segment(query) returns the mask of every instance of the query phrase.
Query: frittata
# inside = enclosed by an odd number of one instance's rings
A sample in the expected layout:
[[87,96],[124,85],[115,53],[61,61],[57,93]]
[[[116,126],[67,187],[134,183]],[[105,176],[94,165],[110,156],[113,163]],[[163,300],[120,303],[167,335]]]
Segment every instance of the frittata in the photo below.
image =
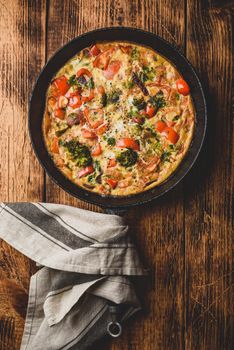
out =
[[150,48],[126,42],[96,43],[84,49],[67,62],[58,72],[49,86],[46,99],[46,105],[43,122],[43,130],[46,146],[55,164],[65,176],[79,186],[102,195],[124,196],[141,192],[158,185],[167,179],[176,169],[188,150],[194,132],[195,116],[189,86],[176,69],[169,61]]

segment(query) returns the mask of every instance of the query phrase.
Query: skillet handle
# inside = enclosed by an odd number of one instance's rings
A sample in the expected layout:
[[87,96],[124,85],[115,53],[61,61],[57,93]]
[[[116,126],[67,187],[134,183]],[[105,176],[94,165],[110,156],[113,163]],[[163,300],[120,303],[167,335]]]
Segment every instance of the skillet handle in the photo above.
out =
[[127,213],[127,209],[119,208],[112,209],[110,208],[103,208],[106,214],[116,215],[123,216]]

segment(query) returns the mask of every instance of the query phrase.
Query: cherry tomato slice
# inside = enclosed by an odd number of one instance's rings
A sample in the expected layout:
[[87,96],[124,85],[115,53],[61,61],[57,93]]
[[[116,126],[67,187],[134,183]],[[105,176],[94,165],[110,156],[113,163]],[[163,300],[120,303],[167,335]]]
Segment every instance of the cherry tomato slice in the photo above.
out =
[[52,84],[53,88],[53,92],[52,93],[53,95],[59,97],[57,96],[65,95],[68,90],[70,87],[69,83],[68,85],[68,80],[64,75],[60,77],[55,79]]
[[114,79],[113,78],[118,72],[121,66],[121,62],[119,61],[113,61],[111,62],[110,62],[107,68],[104,72],[104,75],[106,79],[110,80]]
[[169,127],[167,127],[163,130],[162,135],[164,135],[172,144],[176,144],[179,139],[179,135],[175,132],[173,128]]
[[59,147],[58,138],[56,137],[55,136],[51,145],[51,152],[53,153],[57,153],[58,155],[59,151]]
[[101,154],[102,153],[102,149],[100,143],[98,143],[98,144],[94,146],[91,152],[92,157],[93,156],[97,156]]
[[158,121],[156,124],[156,130],[160,132],[161,133],[167,126],[167,124],[166,123],[162,121]]
[[97,138],[97,135],[93,132],[86,129],[82,129],[82,136],[85,138],[89,139],[93,139]]
[[78,172],[77,177],[80,178],[85,176],[94,172],[94,168],[91,164],[90,166],[88,166],[84,168],[80,171]]
[[188,85],[185,80],[181,79],[178,79],[176,82],[177,89],[179,93],[185,96],[189,94],[190,93],[190,89]]
[[146,115],[150,118],[152,118],[156,113],[156,109],[153,107],[149,105],[147,105],[146,110]]
[[55,117],[60,119],[63,120],[65,116],[65,112],[64,109],[58,108],[54,111],[54,113]]
[[110,178],[108,179],[106,179],[106,181],[112,189],[115,189],[118,183],[118,181]]
[[96,55],[100,54],[101,51],[100,50],[96,45],[93,45],[89,51],[92,56],[98,56]]
[[117,147],[122,148],[130,148],[134,150],[139,151],[140,149],[139,145],[134,139],[128,138],[125,138],[118,140],[116,144]]

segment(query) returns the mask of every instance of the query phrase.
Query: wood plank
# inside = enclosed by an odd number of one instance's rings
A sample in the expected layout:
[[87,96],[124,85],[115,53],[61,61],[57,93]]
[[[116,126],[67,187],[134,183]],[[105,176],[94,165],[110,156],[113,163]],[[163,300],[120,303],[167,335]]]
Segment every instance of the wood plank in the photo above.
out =
[[[232,161],[233,157],[232,149],[231,96],[233,71],[232,60],[233,50],[232,21],[230,1],[194,1],[188,0],[187,55],[196,68],[201,78],[207,93],[208,111],[208,129],[206,141],[200,158],[189,177],[187,177],[185,187],[186,272],[187,276],[187,320],[186,349],[203,350],[207,349],[218,350],[233,349],[234,339],[233,268],[233,240],[231,203],[232,195]],[[191,191],[191,182],[194,186]]]
[[[43,172],[37,161],[30,145],[27,124],[28,98],[37,75],[44,63],[45,37],[45,2],[21,1],[17,2],[1,0],[0,4],[1,8],[0,27],[1,38],[0,45],[1,58],[0,63],[0,125],[0,201],[37,201],[42,200],[43,188]],[[34,264],[5,243],[0,241],[0,350],[19,349],[24,323],[28,295],[29,277],[35,269]]]
[[[168,195],[153,204],[128,211],[127,219],[132,228],[133,237],[137,242],[140,252],[144,255],[143,259],[150,270],[149,282],[145,289],[146,308],[144,314],[126,327],[123,337],[113,342],[106,341],[94,346],[94,348],[122,350],[129,349],[140,350],[171,349],[183,349],[184,334],[183,325],[184,312],[183,308],[184,290],[184,261],[183,254],[184,246],[183,223],[183,207],[182,184]],[[48,39],[47,43],[48,57],[63,44],[77,35],[96,28],[115,25],[134,26],[154,32],[173,42],[175,36],[175,41],[183,48],[185,28],[184,23],[184,2],[179,0],[175,1],[139,1],[121,0],[81,1],[71,0],[62,4],[59,0],[50,1],[48,24]],[[88,209],[99,210],[97,207],[91,206],[76,200],[66,194],[47,178],[47,201],[71,204]],[[59,28],[59,32],[55,29]]]

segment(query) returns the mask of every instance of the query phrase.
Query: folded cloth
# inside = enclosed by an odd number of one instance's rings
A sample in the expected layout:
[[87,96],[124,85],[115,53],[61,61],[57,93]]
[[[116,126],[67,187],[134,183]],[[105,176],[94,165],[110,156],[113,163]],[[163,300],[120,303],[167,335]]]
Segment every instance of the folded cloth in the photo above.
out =
[[139,310],[140,306],[132,285],[127,276],[137,276],[144,275],[145,271],[141,265],[134,245],[129,241],[128,228],[121,217],[114,215],[96,213],[68,206],[44,203],[0,203],[0,237],[18,250],[43,267],[36,274],[31,277],[29,295],[28,307],[23,337],[20,350],[47,350],[86,349],[101,337],[107,334],[107,325],[112,321],[113,315],[110,311],[116,304],[121,305],[118,310],[118,319],[121,323]]

